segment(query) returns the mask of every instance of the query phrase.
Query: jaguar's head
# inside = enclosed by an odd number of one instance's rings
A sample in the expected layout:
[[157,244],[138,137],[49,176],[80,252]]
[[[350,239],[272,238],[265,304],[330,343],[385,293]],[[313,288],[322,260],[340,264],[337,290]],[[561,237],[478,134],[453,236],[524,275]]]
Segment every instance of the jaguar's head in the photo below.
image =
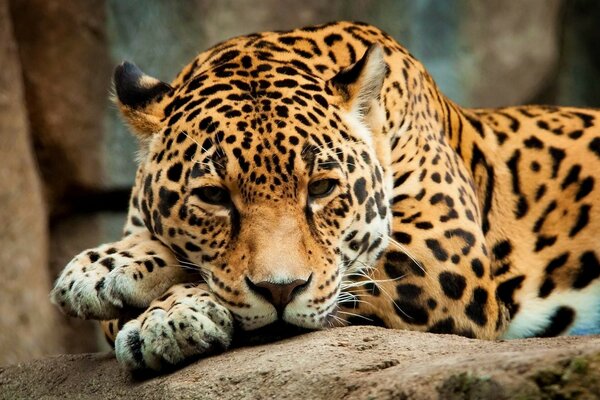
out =
[[229,50],[206,60],[187,78],[172,86],[145,75],[131,63],[124,63],[116,69],[115,83],[119,106],[125,118],[142,140],[142,159],[137,181],[139,195],[136,200],[148,229],[175,252],[185,266],[193,265],[201,269],[215,294],[231,311],[244,329],[255,329],[280,320],[302,327],[318,328],[330,325],[348,276],[371,267],[387,245],[391,217],[389,207],[391,180],[387,173],[382,111],[379,98],[387,68],[381,48],[376,45],[371,47],[359,61],[326,80],[301,68],[273,60],[265,61],[251,50]]

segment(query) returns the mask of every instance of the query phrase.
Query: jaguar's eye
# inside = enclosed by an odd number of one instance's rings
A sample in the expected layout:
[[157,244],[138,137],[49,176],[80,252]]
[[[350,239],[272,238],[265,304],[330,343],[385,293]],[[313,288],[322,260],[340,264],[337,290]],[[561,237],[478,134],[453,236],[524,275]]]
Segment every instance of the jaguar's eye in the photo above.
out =
[[330,194],[338,184],[338,180],[334,179],[322,179],[313,182],[309,184],[308,188],[309,196],[313,198],[321,198],[326,196]]
[[192,194],[196,196],[201,200],[206,203],[214,205],[227,205],[230,201],[230,197],[228,191],[223,188],[216,186],[203,186],[205,187],[196,188],[192,190]]

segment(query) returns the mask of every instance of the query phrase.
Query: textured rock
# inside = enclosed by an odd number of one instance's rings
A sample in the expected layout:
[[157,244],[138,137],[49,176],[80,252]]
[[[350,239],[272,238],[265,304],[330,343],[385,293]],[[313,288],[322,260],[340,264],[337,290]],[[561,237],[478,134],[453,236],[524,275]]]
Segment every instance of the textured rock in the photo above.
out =
[[367,399],[436,399],[490,398],[499,399],[525,398],[530,399],[555,398],[595,398],[600,395],[600,337],[571,337],[494,342],[473,340],[455,336],[389,330],[371,327],[352,327],[312,333],[272,344],[237,349],[199,361],[171,374],[156,377],[140,376],[133,377],[120,369],[110,353],[73,356],[61,356],[0,369],[0,398],[58,398],[213,399]]
[[104,0],[79,1],[75,0],[20,0],[11,2],[11,7],[16,36],[22,61],[26,98],[32,132],[49,202],[50,211],[54,214],[66,205],[67,192],[75,190],[97,189],[103,185],[105,169],[102,148],[104,136],[103,119],[108,103],[112,66],[109,61],[105,33]]
[[[109,59],[106,34],[105,4],[103,0],[78,1],[38,0],[20,0],[11,2],[11,9],[23,70],[15,81],[24,82],[26,103],[37,158],[40,163],[48,210],[42,210],[40,221],[48,219],[46,213],[50,215],[50,252],[46,260],[46,248],[48,244],[44,241],[44,259],[38,262],[39,275],[46,277],[44,289],[36,299],[43,303],[38,307],[30,301],[29,308],[43,310],[57,319],[59,328],[53,330],[54,346],[46,344],[46,352],[88,352],[103,349],[104,340],[95,322],[78,320],[61,315],[48,301],[49,285],[47,274],[53,279],[72,257],[84,249],[119,238],[125,214],[114,216],[96,211],[116,208],[124,212],[127,205],[127,196],[106,196],[106,192],[116,189],[109,185],[108,168],[112,155],[106,148],[111,136],[104,128],[105,113],[109,106],[109,93],[113,65]],[[31,277],[16,284],[14,290],[28,293]],[[43,333],[32,325],[28,336],[39,339]],[[39,199],[42,188],[38,185],[32,192],[33,199]],[[134,150],[126,157],[133,161]],[[31,353],[37,357],[43,353]]]
[[[560,25],[560,0],[535,0],[524,2],[509,2],[460,0],[449,2],[439,2],[432,0],[412,2],[402,11],[410,15],[406,41],[401,36],[393,35],[424,63],[444,93],[459,104],[471,107],[494,107],[527,103],[537,96],[554,76],[558,64]],[[381,28],[387,28],[388,19],[383,19]]]
[[555,99],[562,104],[600,107],[600,81],[598,77],[600,73],[600,55],[597,50],[600,39],[600,31],[597,24],[600,19],[600,2],[584,0],[566,2],[565,7],[563,42],[563,48],[559,63],[558,80],[555,84],[554,91]]
[[22,87],[21,74],[16,46],[12,33],[12,25],[9,18],[8,1],[0,0],[0,181],[2,186],[0,196],[0,365],[40,356],[52,350],[58,350],[59,336],[56,331],[55,310],[48,302],[49,276],[46,268],[47,258],[47,230],[46,213],[41,194],[41,184],[31,147]]
[[462,82],[466,85],[466,103],[471,106],[480,107],[495,107],[528,103],[553,79],[558,66],[561,0],[535,0],[522,3],[498,2],[467,2],[469,14],[460,30],[462,40],[470,52],[455,66],[461,73]]

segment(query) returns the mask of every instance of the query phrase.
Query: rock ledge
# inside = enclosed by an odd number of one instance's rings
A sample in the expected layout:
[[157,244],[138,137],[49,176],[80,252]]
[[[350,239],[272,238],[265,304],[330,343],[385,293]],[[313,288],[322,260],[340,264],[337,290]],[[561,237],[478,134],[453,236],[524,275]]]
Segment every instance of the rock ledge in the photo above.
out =
[[488,398],[501,399],[524,398],[600,398],[600,336],[569,337],[488,342],[447,335],[437,335],[369,327],[349,327],[303,335],[271,344],[240,348],[196,362],[170,374],[151,377],[133,376],[120,369],[111,353],[57,356],[27,363],[0,368],[0,399],[41,398],[223,399],[359,399]]

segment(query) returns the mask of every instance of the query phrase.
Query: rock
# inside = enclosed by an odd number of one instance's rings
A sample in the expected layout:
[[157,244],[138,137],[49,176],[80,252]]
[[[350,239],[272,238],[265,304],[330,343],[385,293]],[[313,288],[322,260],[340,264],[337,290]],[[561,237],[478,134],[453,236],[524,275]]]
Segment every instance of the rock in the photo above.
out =
[[562,4],[561,0],[535,0],[520,4],[515,3],[477,2],[465,1],[466,21],[460,29],[462,46],[470,51],[454,66],[461,74],[461,81],[465,85],[466,105],[473,107],[497,107],[529,103],[553,79],[558,65],[559,55],[560,15]]
[[9,14],[8,1],[0,0],[0,181],[2,185],[0,192],[0,284],[0,365],[37,357],[53,352],[61,351],[59,334],[57,333],[56,312],[48,300],[50,281],[46,266],[48,241],[46,212],[41,193],[41,183],[32,150],[23,93],[18,55]]
[[503,341],[480,341],[449,335],[438,335],[370,327],[350,327],[311,333],[271,344],[240,348],[195,362],[175,372],[160,376],[133,376],[119,368],[112,354],[65,355],[0,369],[0,398],[61,398],[210,399],[388,399],[415,399],[432,398],[455,399],[478,398],[510,399],[515,398],[539,399],[546,398],[597,398],[600,394],[600,337],[568,337]]
[[[390,33],[423,62],[442,90],[449,98],[466,107],[495,107],[527,103],[546,87],[548,79],[552,79],[557,67],[559,51],[560,9],[562,3],[558,0],[535,0],[524,2],[496,2],[488,1],[478,2],[463,0],[442,3],[427,0],[408,4],[404,11],[410,16],[406,38],[395,34],[392,26]],[[391,16],[382,20],[381,27],[386,29]]]
[[600,30],[598,30],[598,21],[600,17],[600,3],[593,1],[574,1],[565,3],[563,43],[557,81],[554,88],[556,99],[559,104],[579,106],[600,107],[600,80],[596,78],[600,75],[600,56],[596,50],[600,39]]
[[[109,59],[104,0],[76,1],[42,0],[23,0],[11,2],[15,33],[23,66],[23,72],[16,81],[23,79],[31,128],[37,157],[41,167],[47,204],[46,209],[39,218],[44,222],[50,214],[50,255],[46,256],[48,243],[44,242],[43,260],[38,263],[39,274],[46,277],[45,286],[39,296],[43,304],[39,309],[56,318],[59,324],[52,334],[59,339],[54,347],[48,346],[48,351],[74,353],[96,351],[107,348],[97,323],[63,316],[48,301],[50,286],[47,275],[54,279],[71,258],[84,249],[118,239],[121,235],[128,200],[127,191],[115,186],[110,174],[123,175],[116,158],[121,156],[135,168],[133,147],[126,156],[124,151],[112,151],[121,148],[105,127],[106,114],[110,108],[109,97],[113,64]],[[43,337],[32,325],[30,334],[21,336]],[[27,280],[19,283],[23,291],[29,286],[30,275]],[[119,209],[122,213],[107,213],[106,209]],[[30,309],[37,309],[30,302]],[[31,316],[37,318],[37,313],[33,312]],[[132,180],[123,186],[130,186]],[[31,354],[39,357],[42,353]]]
[[102,151],[105,139],[103,125],[105,110],[109,106],[108,99],[111,85],[112,66],[109,61],[105,30],[104,0],[74,1],[50,0],[24,0],[11,2],[12,17],[22,63],[27,105],[37,156],[41,166],[50,213],[54,215],[68,204],[65,200],[71,191],[103,189],[106,167]]

